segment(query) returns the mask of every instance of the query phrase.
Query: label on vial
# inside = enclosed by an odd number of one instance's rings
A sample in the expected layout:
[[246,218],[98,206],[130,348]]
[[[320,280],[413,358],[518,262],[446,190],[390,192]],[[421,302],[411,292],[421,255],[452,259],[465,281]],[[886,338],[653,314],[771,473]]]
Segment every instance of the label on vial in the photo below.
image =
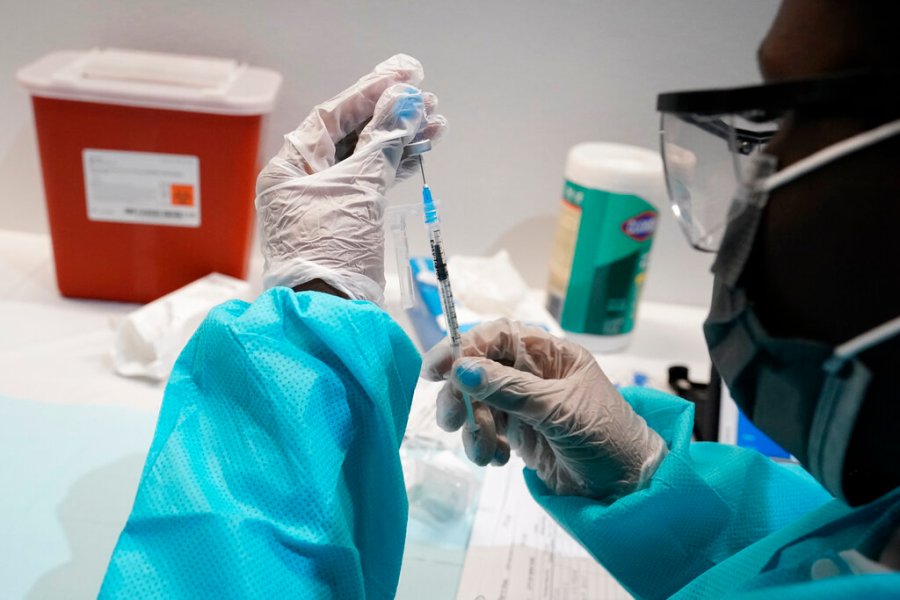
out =
[[139,152],[84,149],[82,153],[88,219],[94,221],[116,222],[184,227],[199,227],[201,223],[200,204],[199,162],[198,156]]

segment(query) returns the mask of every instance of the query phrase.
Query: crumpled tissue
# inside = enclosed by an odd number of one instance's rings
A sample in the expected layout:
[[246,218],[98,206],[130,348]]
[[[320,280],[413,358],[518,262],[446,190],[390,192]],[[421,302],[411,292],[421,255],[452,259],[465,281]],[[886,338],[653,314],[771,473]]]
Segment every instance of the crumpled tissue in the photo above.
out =
[[211,308],[231,299],[251,300],[251,285],[246,281],[216,273],[211,273],[134,311],[118,322],[112,352],[112,357],[116,373],[124,376],[148,378],[161,381],[168,377],[180,352]]
[[465,307],[467,313],[474,313],[479,321],[492,321],[503,317],[546,328],[553,335],[564,337],[564,332],[545,307],[545,293],[540,290],[534,290],[527,285],[513,264],[506,250],[502,250],[490,257],[454,256],[449,258],[448,271],[451,275],[454,297],[457,302]]

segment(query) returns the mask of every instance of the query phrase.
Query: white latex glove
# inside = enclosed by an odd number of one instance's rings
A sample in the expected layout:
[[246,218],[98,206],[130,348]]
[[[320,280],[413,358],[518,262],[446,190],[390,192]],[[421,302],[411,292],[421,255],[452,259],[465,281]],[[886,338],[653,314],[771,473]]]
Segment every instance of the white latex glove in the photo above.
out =
[[481,324],[462,335],[462,358],[453,363],[446,338],[425,356],[422,377],[434,381],[450,378],[437,397],[437,422],[444,430],[453,431],[463,427],[467,413],[459,391],[470,393],[478,428],[474,433],[465,427],[462,435],[467,454],[475,464],[506,464],[511,447],[551,490],[560,495],[578,495],[603,500],[612,500],[644,487],[668,451],[666,444],[626,402],[604,374],[590,353],[578,345],[554,337],[542,330],[506,320]]
[[286,135],[282,149],[261,172],[257,182],[256,202],[265,267],[263,287],[283,286],[294,287],[318,278],[349,297],[382,303],[384,284],[384,238],[382,225],[386,191],[397,181],[415,171],[416,158],[401,159],[404,145],[423,139],[437,140],[446,127],[446,119],[434,113],[438,98],[417,88],[423,77],[422,65],[413,58],[399,53],[375,67],[374,71],[343,92],[316,107],[296,130]]

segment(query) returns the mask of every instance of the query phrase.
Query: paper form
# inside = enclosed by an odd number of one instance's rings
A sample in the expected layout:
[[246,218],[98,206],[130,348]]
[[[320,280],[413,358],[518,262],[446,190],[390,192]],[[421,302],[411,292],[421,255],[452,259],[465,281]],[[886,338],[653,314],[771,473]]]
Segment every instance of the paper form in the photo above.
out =
[[522,474],[523,462],[517,457],[512,457],[506,467],[488,469],[484,482],[457,594],[457,600],[605,600],[628,599],[632,597],[594,559],[537,504],[528,491]]

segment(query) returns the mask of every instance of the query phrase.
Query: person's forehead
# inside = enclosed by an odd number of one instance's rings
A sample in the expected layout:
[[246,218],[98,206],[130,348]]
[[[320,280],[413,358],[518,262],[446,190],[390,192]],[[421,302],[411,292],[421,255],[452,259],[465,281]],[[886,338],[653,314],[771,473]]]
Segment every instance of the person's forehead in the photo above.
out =
[[760,44],[757,54],[757,61],[762,75],[765,81],[812,77],[838,71],[843,71],[863,67],[870,57],[867,49],[871,42],[869,9],[865,0],[783,0],[768,32]]

